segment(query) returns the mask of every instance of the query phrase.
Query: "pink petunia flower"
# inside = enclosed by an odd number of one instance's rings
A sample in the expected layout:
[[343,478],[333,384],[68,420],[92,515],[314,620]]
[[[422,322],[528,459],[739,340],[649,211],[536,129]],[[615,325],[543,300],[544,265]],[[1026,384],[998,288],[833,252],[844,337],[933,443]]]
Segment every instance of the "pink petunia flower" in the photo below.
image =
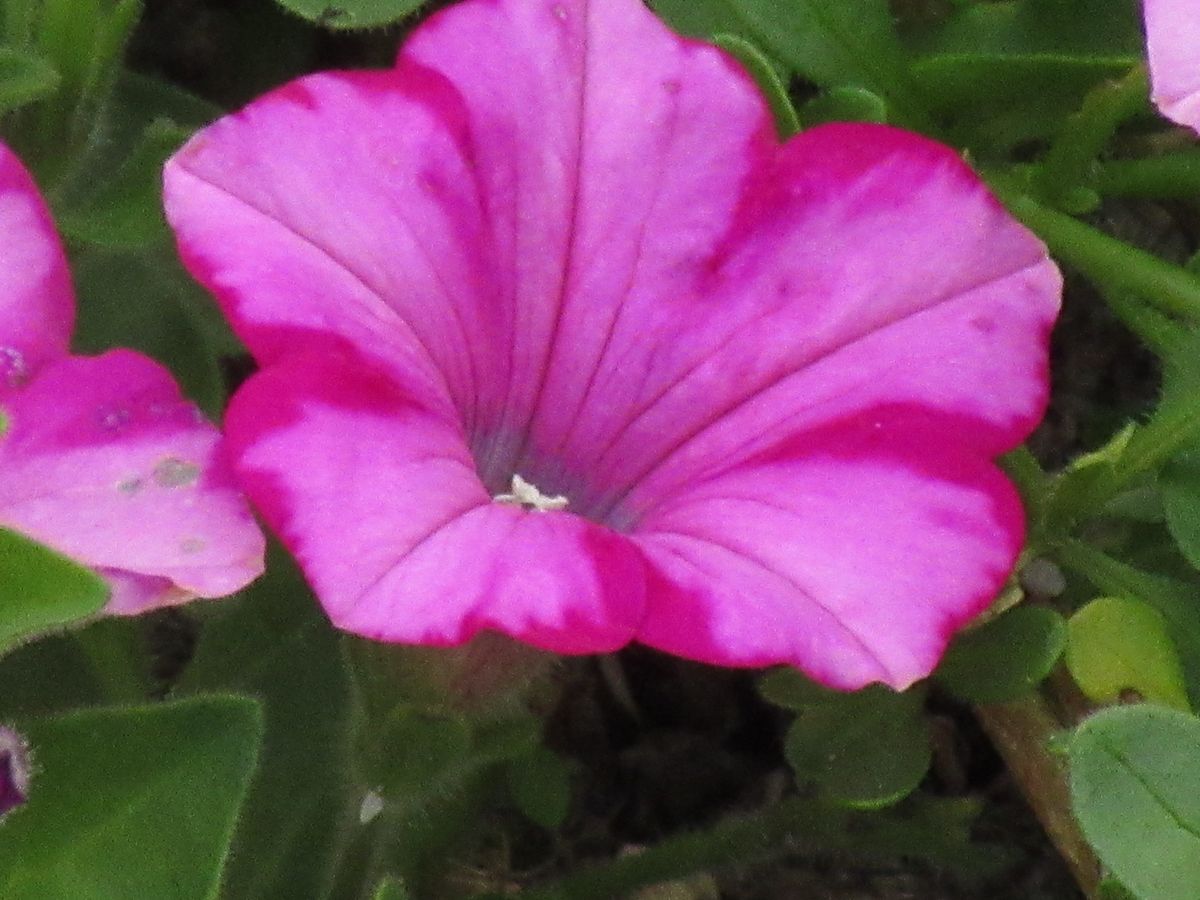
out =
[[1163,115],[1177,123],[1200,132],[1200,0],[1142,0],[1153,100]]
[[16,530],[98,571],[113,587],[105,612],[125,615],[197,597],[214,597],[231,593],[262,573],[264,542],[219,447],[219,434],[180,393],[168,372],[149,359],[131,351],[116,350],[91,358],[68,355],[74,317],[74,300],[66,261],[49,213],[28,173],[10,150],[0,145],[0,302],[0,527]]
[[451,646],[487,628],[560,653],[606,652],[633,641],[722,666],[791,663],[827,684],[850,689],[875,680],[902,687],[931,671],[953,631],[986,607],[1008,573],[1024,537],[1019,498],[991,460],[1021,442],[1040,417],[1047,393],[1046,339],[1059,304],[1060,277],[1038,241],[1010,218],[950,149],[890,127],[824,126],[779,146],[764,102],[739,65],[714,48],[674,36],[637,0],[469,0],[434,16],[412,34],[392,71],[323,73],[288,84],[202,132],[167,165],[166,204],[187,265],[211,289],[263,368],[235,397],[226,427],[246,491],[297,557],[334,624],[379,640]]

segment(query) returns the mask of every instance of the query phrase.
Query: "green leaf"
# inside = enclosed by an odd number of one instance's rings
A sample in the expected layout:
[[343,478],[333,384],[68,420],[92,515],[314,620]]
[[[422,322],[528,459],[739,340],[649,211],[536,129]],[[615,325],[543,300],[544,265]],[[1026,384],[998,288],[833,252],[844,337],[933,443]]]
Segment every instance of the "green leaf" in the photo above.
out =
[[566,817],[571,799],[570,768],[565,760],[543,746],[537,746],[533,751],[510,762],[507,768],[508,785],[511,796],[518,809],[527,817],[547,830],[554,830],[562,824]]
[[30,744],[35,769],[28,803],[13,813],[0,828],[0,895],[9,900],[107,900],[135,896],[163,900],[207,900],[215,897],[238,810],[255,764],[261,733],[261,718],[257,703],[242,697],[213,697],[149,706],[84,710],[17,725]]
[[[817,687],[813,702],[797,706],[797,717],[786,735],[784,752],[799,781],[814,784],[822,794],[836,802],[855,808],[878,808],[895,803],[913,791],[927,771],[931,756],[928,728],[924,713],[924,692],[920,689],[897,693],[881,685],[873,685],[854,693],[841,693]],[[778,680],[767,693],[777,693]]]
[[1195,900],[1200,879],[1200,720],[1188,714],[1149,705],[1110,708],[1090,717],[1078,728],[1069,745],[1070,785],[1075,815],[1102,862],[1139,900]]
[[373,900],[410,900],[411,896],[401,881],[393,878],[387,878],[378,885],[373,896]]
[[93,50],[99,34],[104,29],[106,17],[101,0],[43,0],[40,20],[37,25],[37,43],[42,52],[52,61],[62,77],[64,92],[75,96],[82,88],[93,60]]
[[156,120],[147,127],[120,167],[80,204],[66,210],[59,216],[60,229],[69,240],[90,243],[107,248],[132,249],[166,240],[168,232],[162,209],[161,183],[162,169],[166,161],[191,134],[190,129],[181,128],[169,120]]
[[7,47],[0,47],[0,116],[51,95],[59,88],[60,78],[52,63],[40,55]]
[[752,42],[788,69],[823,87],[853,86],[866,89],[886,99],[900,121],[918,127],[930,127],[925,110],[925,102],[910,79],[906,53],[895,32],[891,11],[886,0],[795,0],[783,7],[775,0],[652,0],[651,6],[678,31],[708,40],[718,34],[733,34]]
[[8,529],[0,528],[0,654],[19,642],[99,613],[110,594],[107,584],[94,573],[50,549]]
[[384,795],[390,799],[411,802],[427,799],[431,793],[441,790],[461,777],[469,763],[472,735],[465,719],[448,714],[440,715],[421,709],[399,706],[391,713],[381,729],[380,744],[386,748],[382,762],[384,770],[378,773],[378,781]]
[[1138,600],[1122,597],[1105,597],[1094,600],[1077,611],[1068,622],[1067,666],[1079,687],[1088,698],[1101,703],[1117,703],[1126,691],[1134,691],[1144,699],[1186,711],[1190,709],[1182,664],[1163,615],[1151,606]]
[[351,739],[355,721],[352,688],[338,636],[329,626],[293,564],[281,552],[272,551],[266,576],[204,623],[195,657],[175,691],[184,694],[224,689],[254,695],[264,703],[265,727],[261,764],[248,793],[224,881],[224,894],[237,899],[323,897],[342,839],[361,798],[352,794]]
[[825,92],[804,105],[803,110],[803,118],[810,126],[831,122],[861,122],[886,123],[888,119],[886,103],[882,97],[866,89],[853,87],[838,87]]
[[714,36],[714,43],[738,59],[751,75],[766,98],[774,119],[780,139],[787,139],[800,131],[801,125],[778,69],[754,44],[736,35],[721,34]]
[[949,52],[984,53],[1012,56],[1035,53],[1050,54],[1055,53],[1080,57],[1139,57],[1142,51],[1142,37],[1138,5],[1127,0],[1002,0],[965,6],[937,27],[911,42],[916,51],[926,53]]
[[1053,135],[1069,115],[1080,106],[1088,92],[1102,82],[1125,75],[1138,60],[1134,58],[1083,59],[1057,55],[1004,56],[981,54],[946,54],[928,57],[912,65],[912,77],[925,95],[936,98],[937,108],[953,122],[966,141],[1002,151],[1022,141]]
[[391,24],[411,14],[421,7],[425,0],[338,0],[331,2],[324,0],[276,0],[283,8],[310,21],[331,29],[346,29],[369,28]]
[[912,64],[912,79],[942,115],[954,122],[967,144],[982,144],[1002,150],[1020,141],[1052,135],[1062,127],[1090,90],[1104,81],[1124,75],[1141,60],[1143,51],[1138,13],[1133,3],[1108,0],[1011,0],[963,7],[942,26],[910,42],[920,58]]
[[803,675],[799,670],[788,667],[778,667],[769,672],[758,681],[758,691],[767,701],[787,709],[798,711],[827,702],[838,695]]
[[107,10],[94,36],[90,57],[80,89],[80,96],[75,112],[75,127],[84,137],[94,130],[116,87],[123,65],[125,50],[142,15],[144,0],[116,0]]
[[220,412],[225,394],[215,342],[201,317],[200,304],[215,306],[190,280],[166,247],[132,251],[113,251],[94,247],[72,253],[73,270],[78,294],[78,322],[74,344],[78,351],[95,354],[115,346],[134,348],[170,366],[185,395],[199,404],[211,417]]
[[1193,567],[1200,569],[1200,447],[1192,446],[1177,454],[1158,472],[1157,481],[1161,494],[1167,527],[1183,555]]
[[1082,542],[1069,542],[1058,551],[1062,560],[1105,593],[1143,601],[1158,611],[1166,621],[1169,633],[1181,657],[1190,699],[1195,703],[1200,703],[1200,590],[1195,583],[1146,573],[1097,551]]
[[1062,617],[1048,607],[1020,606],[973,630],[962,633],[954,640],[936,672],[937,680],[958,696],[972,703],[997,703],[1015,699],[1032,691],[1050,672],[1062,653],[1066,642],[1066,627]]

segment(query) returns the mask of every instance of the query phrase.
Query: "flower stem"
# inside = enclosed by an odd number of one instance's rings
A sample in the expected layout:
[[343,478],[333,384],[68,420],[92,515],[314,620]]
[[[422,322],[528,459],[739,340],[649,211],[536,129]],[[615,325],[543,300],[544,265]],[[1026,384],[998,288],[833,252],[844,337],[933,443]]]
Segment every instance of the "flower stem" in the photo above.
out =
[[1168,263],[1151,254],[1133,247],[1065,214],[1052,209],[1029,196],[1011,175],[988,173],[989,184],[1011,213],[1042,238],[1056,257],[1077,269],[1100,286],[1106,294],[1120,293],[1141,298],[1172,314],[1200,319],[1200,279],[1183,268]]
[[1145,106],[1149,90],[1148,76],[1144,66],[1138,65],[1122,78],[1102,84],[1087,95],[1080,110],[1071,117],[1045,156],[1033,179],[1039,193],[1055,203],[1073,188],[1090,184],[1093,177],[1093,164],[1121,124]]
[[1036,693],[1019,700],[1005,703],[983,705],[976,708],[976,716],[1020,788],[1026,800],[1071,871],[1081,890],[1089,897],[1095,897],[1102,877],[1100,865],[1071,812],[1070,794],[1065,766],[1049,749],[1049,741],[1068,724],[1059,721],[1044,698]]
[[955,840],[937,816],[903,818],[888,815],[858,813],[806,798],[791,798],[749,816],[723,821],[708,831],[671,838],[640,853],[627,855],[576,872],[551,885],[522,892],[521,900],[602,900],[623,896],[640,887],[682,878],[695,873],[787,853],[846,854],[861,857],[893,858],[903,856],[921,858],[979,879],[994,876],[1010,862],[1002,853],[970,848]]
[[1163,403],[1149,420],[1132,434],[1126,447],[1115,465],[1115,477],[1112,489],[1113,495],[1140,475],[1155,471],[1182,449],[1200,439],[1200,403]]
[[1194,200],[1200,196],[1200,152],[1180,152],[1142,159],[1109,161],[1098,165],[1095,186],[1099,193],[1110,196],[1142,197],[1158,199],[1181,199]]
[[1178,346],[1186,336],[1187,330],[1169,316],[1120,292],[1103,292],[1104,297],[1110,307],[1120,320],[1148,347],[1160,357],[1165,356]]

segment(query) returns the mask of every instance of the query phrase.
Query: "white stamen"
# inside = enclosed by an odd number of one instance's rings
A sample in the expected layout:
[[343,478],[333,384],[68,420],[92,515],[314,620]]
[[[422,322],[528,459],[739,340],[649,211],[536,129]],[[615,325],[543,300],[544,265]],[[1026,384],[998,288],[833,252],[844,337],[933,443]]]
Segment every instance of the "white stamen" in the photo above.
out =
[[495,502],[517,505],[539,512],[565,509],[568,505],[568,497],[561,495],[545,495],[534,485],[528,482],[518,474],[514,474],[511,483],[511,492],[494,496]]

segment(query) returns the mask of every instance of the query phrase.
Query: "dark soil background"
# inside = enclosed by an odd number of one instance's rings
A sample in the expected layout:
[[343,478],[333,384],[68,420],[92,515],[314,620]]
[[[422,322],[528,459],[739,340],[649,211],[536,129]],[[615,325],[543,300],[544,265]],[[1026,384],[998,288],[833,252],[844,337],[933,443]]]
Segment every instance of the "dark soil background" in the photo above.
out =
[[[758,672],[720,671],[633,647],[607,662],[585,659],[565,662],[561,698],[549,719],[548,743],[578,763],[572,812],[560,836],[552,842],[541,832],[516,830],[510,859],[538,878],[654,843],[663,837],[755,809],[796,789],[780,748],[789,716],[764,702],[753,688]],[[995,883],[969,888],[913,859],[870,865],[851,859],[804,855],[802,848],[764,864],[718,872],[716,877],[640,895],[649,898],[760,900],[1074,900],[1079,892],[968,709],[936,694],[930,699],[936,734],[934,765],[919,792],[937,796],[982,799],[984,811],[974,830],[979,840],[1015,848],[1018,861]],[[388,65],[403,30],[397,29],[347,36],[323,32],[280,12],[269,0],[148,0],[146,16],[131,49],[134,69],[168,79],[228,109],[300,73],[325,68]],[[1083,281],[1069,277],[1064,310],[1053,340],[1053,406],[1030,446],[1046,466],[1057,467],[1081,450],[1094,448],[1126,420],[1147,410],[1159,390],[1156,362]],[[1169,208],[1153,205],[1124,205],[1105,209],[1096,222],[1120,236],[1179,260],[1194,250],[1193,225]]]

